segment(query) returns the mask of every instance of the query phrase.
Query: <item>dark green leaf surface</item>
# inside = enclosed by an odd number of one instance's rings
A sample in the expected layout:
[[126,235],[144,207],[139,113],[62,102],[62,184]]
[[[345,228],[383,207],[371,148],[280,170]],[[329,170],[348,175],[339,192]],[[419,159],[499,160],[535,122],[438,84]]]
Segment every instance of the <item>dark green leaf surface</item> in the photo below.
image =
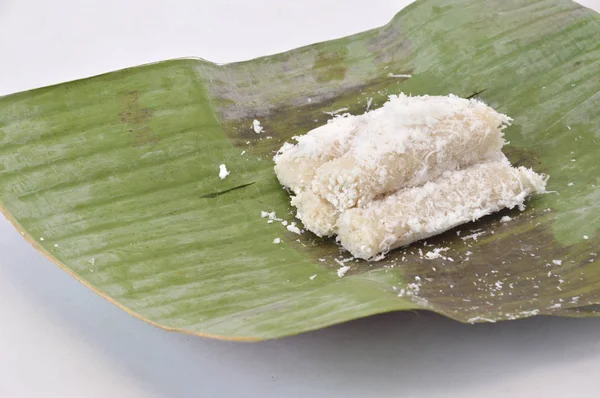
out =
[[[574,3],[560,0],[456,1],[419,0],[397,15],[387,26],[360,34],[242,63],[219,65],[196,59],[166,61],[0,98],[0,205],[19,230],[58,265],[114,303],[157,326],[197,334],[240,340],[272,338],[293,334],[376,313],[396,310],[429,309],[461,321],[505,320],[540,314],[576,316],[597,315],[600,302],[600,258],[595,263],[600,237],[600,16]],[[549,189],[556,192],[532,199],[526,211],[506,211],[395,252],[379,263],[348,262],[352,269],[342,279],[335,274],[343,254],[333,241],[289,232],[278,222],[267,224],[260,211],[276,211],[279,217],[293,221],[288,195],[279,185],[273,173],[272,154],[287,140],[326,122],[328,112],[343,108],[358,114],[384,103],[387,95],[399,93],[476,96],[516,120],[508,130],[506,153],[512,161],[550,175]],[[446,246],[448,259],[425,260],[420,253]],[[260,120],[266,132],[256,135],[251,128],[253,119]],[[223,181],[218,176],[222,162],[232,173]],[[498,222],[504,214],[514,218],[508,223]],[[409,73],[413,78],[392,77]]]

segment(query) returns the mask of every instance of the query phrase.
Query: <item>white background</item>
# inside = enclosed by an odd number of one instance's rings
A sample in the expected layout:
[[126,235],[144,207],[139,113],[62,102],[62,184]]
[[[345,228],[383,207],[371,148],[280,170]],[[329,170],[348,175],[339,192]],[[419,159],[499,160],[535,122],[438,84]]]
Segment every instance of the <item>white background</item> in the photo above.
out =
[[[431,314],[401,313],[372,317],[312,333],[265,343],[245,344],[219,342],[162,331],[129,316],[74,281],[29,246],[9,224],[0,218],[0,397],[114,397],[304,397],[478,397],[597,397],[600,393],[600,319],[537,318],[491,325],[462,325]],[[316,1],[283,2],[279,0],[234,1],[68,0],[0,0],[0,95],[84,77],[121,68],[175,57],[198,56],[217,62],[242,60],[367,30],[385,23],[409,1],[375,0]],[[584,4],[600,9],[600,0],[585,0]]]

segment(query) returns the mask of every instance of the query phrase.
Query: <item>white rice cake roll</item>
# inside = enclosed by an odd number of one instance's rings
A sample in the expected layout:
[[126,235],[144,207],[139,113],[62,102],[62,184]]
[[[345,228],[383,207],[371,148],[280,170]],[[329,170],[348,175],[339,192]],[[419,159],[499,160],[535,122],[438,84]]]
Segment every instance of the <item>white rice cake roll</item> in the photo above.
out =
[[281,184],[298,193],[307,189],[313,180],[316,170],[325,163],[341,156],[349,150],[352,136],[356,133],[361,122],[361,117],[345,114],[329,120],[327,124],[314,129],[304,135],[292,137],[298,144],[285,143],[274,157],[275,165],[275,172]]
[[506,160],[473,165],[462,170],[446,172],[438,179],[419,187],[407,188],[379,200],[371,202],[364,208],[354,208],[343,212],[338,221],[338,240],[354,257],[368,259],[376,255],[449,230],[461,224],[469,222],[503,209],[523,205],[525,198],[532,193],[541,193],[545,191],[546,178],[525,167],[513,168]]
[[[334,207],[330,202],[322,198],[318,195],[309,191],[304,191],[292,197],[291,204],[297,208],[296,218],[300,219],[308,230],[320,237],[330,237],[337,234],[337,222],[339,217],[342,212]],[[499,153],[497,157],[497,161],[508,161],[504,154]]]
[[296,217],[301,220],[305,227],[316,235],[322,237],[329,237],[335,235],[336,231],[336,225],[340,212],[328,202],[317,195],[309,191],[304,191],[292,197],[291,204],[297,208]]
[[406,187],[417,186],[436,178],[445,171],[488,160],[497,159],[504,143],[502,131],[511,119],[477,100],[464,99],[454,96],[433,96],[411,97],[402,94],[391,98],[383,107],[363,115],[364,122],[353,137],[350,149],[343,156],[326,163],[317,170],[312,190],[330,202],[340,210],[364,205],[377,197]]

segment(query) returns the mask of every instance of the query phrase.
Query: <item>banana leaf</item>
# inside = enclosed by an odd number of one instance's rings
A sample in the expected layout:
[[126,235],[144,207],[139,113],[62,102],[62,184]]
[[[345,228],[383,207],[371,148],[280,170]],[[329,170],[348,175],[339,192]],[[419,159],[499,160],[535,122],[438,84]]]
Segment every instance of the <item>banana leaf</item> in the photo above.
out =
[[[428,309],[462,322],[502,321],[536,315],[589,316],[600,314],[600,260],[596,256],[600,240],[600,15],[573,2],[560,0],[456,1],[420,0],[398,13],[388,25],[359,34],[245,62],[219,65],[200,59],[180,59],[150,64],[0,98],[0,204],[4,214],[35,247],[73,277],[128,312],[163,329],[232,340],[257,340],[286,336],[377,313],[400,310]],[[331,240],[289,231],[278,221],[269,224],[260,211],[273,212],[290,223],[294,218],[288,195],[274,177],[272,155],[284,142],[326,122],[337,109],[357,114],[382,105],[390,93],[474,96],[515,119],[507,131],[505,152],[511,161],[550,175],[548,194],[532,198],[525,211],[507,210],[391,253],[380,262],[354,261]],[[225,164],[232,174],[221,181],[218,165]],[[448,247],[438,258],[428,259],[426,253]],[[251,127],[256,118],[265,130],[258,135]],[[351,267],[344,277],[337,276],[342,263]]]

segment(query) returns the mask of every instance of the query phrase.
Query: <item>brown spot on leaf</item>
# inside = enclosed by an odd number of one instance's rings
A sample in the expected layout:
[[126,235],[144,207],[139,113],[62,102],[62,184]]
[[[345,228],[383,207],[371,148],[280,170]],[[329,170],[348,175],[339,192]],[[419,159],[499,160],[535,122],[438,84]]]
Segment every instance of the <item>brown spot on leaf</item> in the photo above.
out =
[[333,52],[327,51],[319,51],[316,57],[313,67],[316,79],[320,82],[326,82],[334,80],[338,81],[344,79],[346,73],[347,67],[345,64],[346,58],[348,54],[348,50],[346,47],[342,47],[338,50]]
[[513,166],[518,167],[523,166],[529,168],[533,168],[539,172],[544,172],[540,167],[542,163],[538,156],[534,151],[510,145],[507,145],[502,148],[502,151],[507,157]]
[[125,94],[124,99],[124,109],[120,114],[120,121],[124,124],[128,126],[128,130],[132,135],[134,146],[141,146],[150,144],[154,144],[160,141],[159,137],[152,131],[148,123],[152,116],[152,111],[147,108],[142,108],[139,102],[139,93],[136,91],[130,91]]

